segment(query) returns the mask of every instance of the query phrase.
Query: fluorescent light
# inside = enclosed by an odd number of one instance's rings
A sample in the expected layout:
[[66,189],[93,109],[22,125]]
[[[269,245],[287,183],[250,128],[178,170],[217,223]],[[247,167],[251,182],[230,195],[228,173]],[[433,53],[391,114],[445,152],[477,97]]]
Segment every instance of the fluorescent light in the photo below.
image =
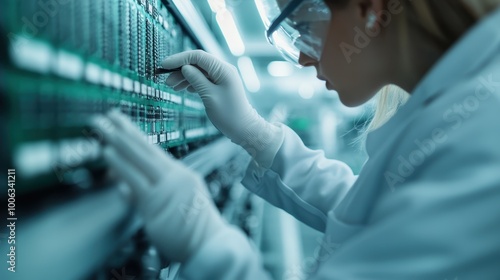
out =
[[260,83],[259,79],[257,75],[251,59],[247,56],[243,56],[238,59],[238,67],[243,80],[247,89],[251,92],[255,92],[259,91],[260,87]]
[[313,86],[310,84],[304,83],[299,87],[298,91],[299,95],[304,99],[311,99],[314,95],[315,91]]
[[291,63],[284,61],[274,61],[269,63],[267,69],[270,75],[276,77],[283,77],[290,76],[294,71],[294,67]]
[[216,19],[219,26],[224,36],[230,50],[233,55],[238,56],[243,55],[245,51],[245,47],[234,20],[232,15],[226,8],[216,13]]
[[225,2],[224,0],[208,0],[208,3],[211,9],[214,13],[218,13],[221,11],[226,9]]
[[267,29],[268,25],[269,27],[271,23],[269,19],[266,15],[269,14],[266,12],[266,8],[263,6],[266,5],[262,2],[264,1],[255,1],[255,4],[260,16],[263,21]]

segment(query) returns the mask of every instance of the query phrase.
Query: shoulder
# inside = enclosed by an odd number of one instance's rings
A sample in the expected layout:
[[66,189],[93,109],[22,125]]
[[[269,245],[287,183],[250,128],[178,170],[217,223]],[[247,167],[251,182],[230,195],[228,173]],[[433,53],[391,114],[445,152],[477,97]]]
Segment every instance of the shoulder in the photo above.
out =
[[421,110],[414,118],[412,126],[426,128],[421,132],[435,134],[436,131],[446,133],[451,141],[455,140],[459,141],[465,138],[476,139],[480,136],[500,137],[500,124],[495,123],[500,119],[500,63],[495,63],[479,72],[464,79],[434,95],[426,101]]
[[500,168],[500,113],[500,66],[495,69],[485,69],[476,75],[471,76],[436,94],[414,113],[410,122],[406,123],[396,143],[391,149],[389,157],[390,159],[386,173],[395,178],[392,182],[401,183],[421,179],[425,177],[453,177],[459,172],[473,172],[496,166]]

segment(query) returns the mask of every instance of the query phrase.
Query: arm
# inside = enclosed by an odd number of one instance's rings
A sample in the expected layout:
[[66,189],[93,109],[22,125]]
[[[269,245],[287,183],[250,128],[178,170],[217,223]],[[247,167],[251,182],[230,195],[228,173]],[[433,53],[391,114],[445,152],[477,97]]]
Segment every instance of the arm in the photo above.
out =
[[167,69],[181,68],[183,70],[172,73],[166,82],[177,90],[186,88],[199,94],[204,104],[208,116],[214,125],[225,135],[235,143],[243,147],[254,159],[244,181],[245,186],[273,204],[287,211],[305,223],[321,231],[325,228],[326,213],[337,205],[356,178],[346,165],[338,161],[326,159],[322,153],[306,148],[297,135],[285,126],[275,125],[264,120],[253,108],[248,101],[237,71],[234,67],[200,50],[176,54],[164,60],[163,67]]
[[255,162],[251,162],[242,183],[245,187],[274,205],[284,210],[306,224],[320,231],[325,231],[327,212],[336,207],[357,178],[346,164],[337,160],[326,159],[322,151],[314,151],[306,147],[296,133],[284,125],[282,127],[285,135],[283,143],[278,151],[270,168],[259,167]]
[[105,142],[104,157],[130,188],[131,194],[129,198],[144,223],[144,229],[150,241],[166,259],[183,264],[184,279],[269,279],[262,265],[257,252],[240,230],[227,224],[222,218],[215,207],[201,177],[179,162],[166,155],[159,147],[149,145],[135,125],[116,110],[106,115],[94,118],[93,124],[102,134]]
[[245,235],[237,228],[229,227],[215,236],[208,242],[190,259],[181,267],[181,279],[194,280],[231,280],[235,279],[242,280],[266,280],[271,278],[264,269],[257,250],[250,243]]

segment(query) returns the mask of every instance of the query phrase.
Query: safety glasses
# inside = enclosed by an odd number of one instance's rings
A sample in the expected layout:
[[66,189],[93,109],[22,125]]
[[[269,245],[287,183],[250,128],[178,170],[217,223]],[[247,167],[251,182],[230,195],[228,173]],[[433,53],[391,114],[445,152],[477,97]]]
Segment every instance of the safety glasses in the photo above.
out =
[[302,66],[298,63],[300,52],[319,62],[322,53],[331,17],[331,12],[323,0],[255,0],[260,15],[267,29],[266,34],[268,41],[277,48],[284,58],[299,67]]

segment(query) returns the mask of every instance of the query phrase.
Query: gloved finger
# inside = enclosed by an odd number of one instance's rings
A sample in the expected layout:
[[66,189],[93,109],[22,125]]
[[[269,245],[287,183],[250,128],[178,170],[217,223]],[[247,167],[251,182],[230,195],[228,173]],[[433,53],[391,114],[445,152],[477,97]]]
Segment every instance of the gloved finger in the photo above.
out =
[[176,71],[169,75],[167,79],[166,80],[166,84],[171,87],[173,87],[179,84],[185,80],[184,76],[183,76],[181,71]]
[[210,94],[211,91],[208,89],[213,86],[212,82],[208,80],[204,73],[197,68],[191,65],[187,65],[182,68],[182,73],[187,81],[193,89],[201,95],[208,94]]
[[191,92],[192,93],[196,93],[196,90],[191,86],[190,85],[187,89],[187,91]]
[[148,193],[149,187],[148,189],[149,184],[147,180],[135,167],[130,164],[119,155],[114,148],[110,147],[106,147],[103,153],[105,160],[109,163],[110,167],[114,169],[127,184],[132,192],[132,197],[139,197],[143,196]]
[[124,181],[119,184],[118,184],[117,188],[121,197],[125,200],[129,202],[133,202],[133,198],[132,191],[131,187],[126,183]]
[[116,127],[110,119],[105,117],[101,115],[94,115],[89,121],[89,126],[93,127],[92,132],[98,140],[98,141],[102,141],[106,139],[104,139],[104,135],[111,135],[116,131]]
[[155,172],[164,173],[166,167],[167,169],[174,164],[175,160],[161,149],[157,146],[151,145],[145,140],[144,135],[129,119],[117,110],[114,110],[107,114],[109,118],[117,127],[122,129],[117,129],[117,132],[120,132],[124,134],[122,139],[126,139],[130,146],[139,146],[139,153],[137,148],[133,150],[136,154],[136,156],[141,156],[141,158],[146,158],[148,163],[146,166]]
[[225,63],[214,56],[205,52],[201,50],[191,50],[172,55],[166,58],[162,63],[162,67],[168,69],[172,69],[180,67],[184,68],[183,65],[193,65],[200,69],[207,76],[209,80],[214,82],[215,84],[219,84],[226,75],[223,73],[225,69]]
[[174,87],[173,86],[173,90],[178,91],[184,90],[185,89],[189,87],[190,85],[188,81],[184,81],[182,82]]
[[[132,164],[145,175],[150,182],[156,182],[163,172],[164,171],[159,163],[160,161],[156,159],[160,156],[157,155],[163,151],[157,151],[150,149],[150,145],[142,137],[137,140],[136,136],[126,132],[124,128],[118,127],[113,134],[104,134],[106,141],[115,148],[117,152],[129,162]],[[110,115],[110,119],[116,116]]]
[[[124,115],[118,110],[112,110],[106,114],[107,116],[114,126],[116,126],[117,130],[121,130],[125,132],[128,136],[130,138],[134,139],[137,144],[143,146],[145,153],[156,154],[160,150],[148,143],[145,138],[145,134],[141,131],[139,129],[135,124],[131,122],[129,118]],[[142,145],[146,143],[148,145]]]

